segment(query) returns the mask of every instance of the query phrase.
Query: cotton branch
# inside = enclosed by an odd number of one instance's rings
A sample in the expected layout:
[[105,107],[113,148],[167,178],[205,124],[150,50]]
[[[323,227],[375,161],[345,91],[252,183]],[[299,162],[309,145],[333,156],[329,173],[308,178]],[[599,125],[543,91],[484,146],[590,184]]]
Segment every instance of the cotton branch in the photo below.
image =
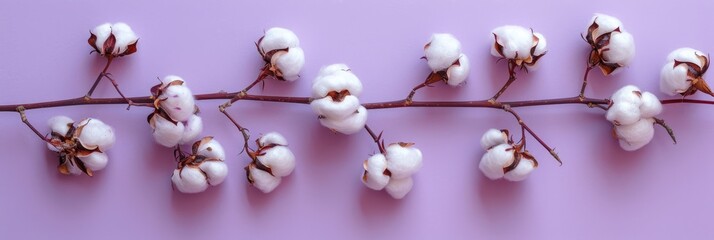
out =
[[[551,148],[525,123],[522,119],[510,106],[510,105],[505,104],[507,105],[503,105],[502,109],[507,112],[511,114],[515,117],[518,122],[519,125],[533,136],[562,166],[562,162],[561,160],[555,151]],[[525,136],[523,136],[524,141],[525,143]]]

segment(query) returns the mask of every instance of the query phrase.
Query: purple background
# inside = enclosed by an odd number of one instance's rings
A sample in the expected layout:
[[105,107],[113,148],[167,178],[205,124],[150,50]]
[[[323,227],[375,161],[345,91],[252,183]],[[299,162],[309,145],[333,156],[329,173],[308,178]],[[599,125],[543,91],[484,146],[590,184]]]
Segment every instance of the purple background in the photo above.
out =
[[[542,164],[525,182],[488,181],[476,168],[483,152],[477,143],[481,135],[488,127],[517,129],[516,121],[505,112],[486,109],[398,109],[371,111],[368,123],[375,130],[384,129],[387,141],[414,141],[424,154],[424,167],[415,177],[415,188],[400,202],[381,192],[369,191],[360,181],[362,161],[377,150],[365,132],[349,136],[334,134],[320,125],[307,105],[241,102],[229,110],[255,135],[276,130],[286,135],[298,160],[296,171],[268,196],[247,185],[242,168],[249,160],[238,152],[242,141],[237,130],[216,110],[223,101],[201,101],[206,135],[213,135],[227,147],[230,173],[224,184],[197,195],[178,194],[170,187],[170,175],[175,166],[171,150],[154,144],[145,117],[150,110],[136,107],[127,112],[124,105],[68,107],[28,111],[28,118],[45,132],[45,120],[61,113],[78,120],[87,116],[98,117],[114,127],[119,137],[111,152],[109,166],[92,178],[61,176],[56,170],[56,158],[20,121],[17,113],[0,113],[2,165],[0,177],[0,239],[177,238],[235,239],[334,238],[451,239],[506,238],[510,239],[701,238],[714,238],[710,230],[714,199],[711,148],[713,107],[698,105],[667,105],[662,117],[675,129],[680,143],[674,146],[664,131],[658,127],[653,142],[637,152],[624,152],[611,137],[611,127],[600,110],[577,105],[549,106],[517,109],[527,123],[561,154],[562,168],[531,138],[529,148]],[[270,80],[261,94],[307,97],[312,81],[321,65],[346,62],[363,81],[362,103],[400,99],[430,71],[421,57],[423,47],[432,32],[450,32],[460,39],[473,64],[469,84],[455,89],[441,84],[419,91],[416,100],[472,100],[489,98],[507,78],[504,64],[489,55],[490,30],[506,23],[531,27],[547,36],[549,50],[538,71],[523,75],[501,100],[537,99],[574,96],[579,88],[588,46],[579,36],[595,11],[618,16],[635,38],[638,52],[633,64],[621,74],[606,78],[594,70],[587,95],[604,99],[624,84],[635,84],[662,97],[658,89],[659,71],[668,52],[685,45],[714,53],[710,17],[714,4],[708,1],[539,1],[373,1],[264,1],[181,3],[168,1],[5,1],[0,9],[0,104],[56,100],[84,95],[104,62],[87,46],[88,30],[104,22],[126,21],[140,36],[139,53],[117,60],[110,70],[128,96],[146,95],[159,77],[174,73],[187,79],[194,93],[239,90],[253,80],[262,64],[253,44],[266,28],[279,25],[296,31],[307,58],[301,79],[291,84]],[[98,98],[117,96],[108,83],[102,83],[95,94]],[[698,93],[694,98],[710,99]]]

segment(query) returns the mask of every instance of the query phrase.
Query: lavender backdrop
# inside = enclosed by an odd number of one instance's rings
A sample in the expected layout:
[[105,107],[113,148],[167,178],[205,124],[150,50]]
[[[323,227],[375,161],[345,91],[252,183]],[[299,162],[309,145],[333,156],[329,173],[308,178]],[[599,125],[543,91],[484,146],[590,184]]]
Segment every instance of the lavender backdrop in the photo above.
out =
[[[481,134],[490,127],[518,129],[515,120],[505,112],[485,109],[400,109],[371,111],[368,123],[376,130],[384,129],[387,141],[414,141],[424,154],[424,169],[415,176],[415,189],[404,199],[396,202],[385,193],[368,190],[359,180],[363,160],[377,150],[365,132],[349,136],[334,134],[320,126],[309,106],[241,101],[230,110],[255,135],[276,130],[286,135],[298,160],[296,171],[268,196],[247,185],[242,168],[249,160],[238,152],[242,141],[237,130],[216,110],[221,101],[201,101],[206,135],[213,135],[228,148],[230,175],[224,184],[197,195],[179,194],[171,190],[172,151],[153,143],[145,118],[149,109],[136,108],[126,111],[124,105],[68,107],[28,111],[29,120],[44,129],[45,119],[61,113],[77,119],[92,115],[114,126],[119,137],[111,152],[109,166],[92,178],[63,176],[56,172],[56,157],[20,122],[17,113],[0,113],[2,169],[0,176],[0,239],[197,239],[284,239],[288,238],[353,239],[389,238],[394,239],[567,239],[654,238],[711,239],[713,163],[710,151],[714,111],[712,106],[668,105],[662,115],[675,129],[680,143],[675,146],[659,127],[651,144],[634,153],[622,151],[611,137],[611,127],[600,110],[577,105],[536,107],[518,110],[530,126],[558,151],[564,162],[562,168],[532,140],[529,146],[542,165],[524,182],[489,181],[476,168],[483,151],[477,146]],[[0,104],[43,101],[83,96],[104,63],[86,44],[89,29],[103,22],[126,21],[140,36],[139,53],[116,61],[110,70],[128,96],[147,95],[156,78],[175,73],[187,79],[195,93],[239,90],[253,80],[262,64],[252,43],[269,27],[282,25],[297,32],[308,59],[301,79],[291,84],[270,80],[261,94],[307,96],[314,76],[321,65],[346,62],[364,82],[363,103],[400,99],[430,71],[421,57],[423,47],[432,32],[450,32],[462,41],[464,52],[472,59],[472,72],[468,84],[457,89],[441,85],[418,92],[416,99],[449,100],[484,99],[491,96],[506,79],[505,65],[489,55],[490,29],[505,24],[518,24],[534,28],[547,37],[550,50],[538,71],[521,75],[502,100],[534,99],[574,96],[579,89],[588,46],[579,36],[595,11],[618,16],[636,39],[637,55],[631,67],[618,75],[604,79],[598,71],[592,75],[588,96],[604,98],[627,83],[658,94],[659,71],[668,52],[685,45],[714,53],[710,21],[714,3],[705,1],[502,1],[314,1],[303,3],[287,1],[206,1],[202,2],[146,1],[3,1],[0,13]],[[95,96],[117,96],[109,84],[101,84]]]

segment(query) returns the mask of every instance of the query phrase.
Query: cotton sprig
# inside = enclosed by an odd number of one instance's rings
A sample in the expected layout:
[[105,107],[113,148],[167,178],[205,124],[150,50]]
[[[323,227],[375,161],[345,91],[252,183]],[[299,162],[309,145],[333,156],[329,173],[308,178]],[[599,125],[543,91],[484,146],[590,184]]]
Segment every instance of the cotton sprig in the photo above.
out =
[[368,188],[379,191],[385,189],[388,194],[396,199],[400,199],[410,192],[413,186],[413,182],[412,175],[419,171],[422,166],[422,154],[420,150],[414,147],[412,143],[399,142],[391,144],[385,148],[385,153],[378,153],[365,160],[363,164],[364,171],[362,175],[362,181]]
[[167,147],[172,147],[178,144],[184,144],[194,141],[202,131],[202,119],[197,115],[198,111],[193,94],[183,79],[177,76],[170,75],[164,78],[160,84],[152,87],[151,92],[154,99],[154,105],[155,111],[149,115],[147,119],[153,130],[153,136],[156,142]]
[[537,66],[538,60],[546,54],[547,50],[547,43],[545,38],[542,34],[521,26],[507,25],[496,28],[492,31],[494,38],[494,42],[491,49],[491,54],[496,57],[507,59],[514,69],[516,66],[525,68],[528,70],[534,70]]
[[312,95],[314,99],[310,104],[314,112],[317,114],[321,124],[331,130],[345,134],[352,134],[357,132],[364,128],[367,118],[367,110],[360,103],[358,97],[362,90],[362,84],[355,74],[344,64],[334,64],[322,68],[318,74],[312,85]]
[[83,120],[76,125],[73,119],[66,116],[56,116],[48,119],[48,124],[51,130],[51,136],[47,144],[48,148],[53,151],[58,152],[59,156],[59,164],[58,169],[60,173],[68,175],[77,175],[83,173],[89,176],[93,176],[94,172],[105,168],[108,162],[108,157],[106,152],[115,142],[115,135],[112,127],[97,119],[93,118],[88,118]]
[[90,31],[90,37],[88,40],[89,45],[93,47],[100,55],[109,58],[119,57],[129,55],[137,51],[137,47],[138,37],[127,24],[120,22],[112,24],[110,23],[105,23],[96,27]]
[[261,56],[266,63],[261,73],[261,77],[272,76],[280,80],[293,81],[299,78],[299,74],[304,64],[304,53],[302,49],[299,45],[299,39],[291,30],[278,27],[274,27],[266,31],[263,37],[259,39],[256,45]]
[[215,186],[221,184],[225,179],[228,173],[228,169],[225,163],[225,153],[223,148],[218,141],[209,136],[202,139],[194,143],[192,147],[192,152],[188,157],[179,152],[179,162],[176,170],[175,169],[171,178],[174,188],[183,193],[197,193],[205,191],[210,186]]
[[614,93],[611,99],[612,103],[607,112],[606,119],[614,124],[614,135],[619,139],[619,144],[625,151],[634,151],[641,148],[647,144],[652,140],[654,133],[654,124],[657,123],[667,128],[661,121],[655,118],[662,110],[662,104],[655,95],[649,92],[644,92],[635,86],[631,85],[626,85]]
[[525,149],[523,145],[514,143],[511,137],[508,130],[488,129],[481,138],[481,146],[486,152],[482,157],[479,166],[480,169],[485,176],[492,180],[503,178],[510,181],[521,181],[527,178],[532,171],[538,167],[538,163],[534,157]]
[[591,47],[588,63],[590,67],[598,66],[604,75],[616,74],[623,67],[628,66],[632,60],[635,54],[635,46],[633,36],[625,30],[620,20],[614,17],[603,14],[595,14],[588,25],[584,38]]
[[461,44],[453,35],[446,33],[432,34],[430,41],[424,46],[425,59],[427,60],[427,64],[432,70],[431,74],[427,77],[426,84],[434,83],[442,80],[451,86],[457,86],[463,83],[469,75],[470,69],[468,57],[462,53]]
[[684,97],[691,95],[699,91],[714,96],[714,94],[709,87],[703,77],[708,69],[710,63],[709,57],[700,51],[690,48],[680,48],[671,52],[667,57],[667,63],[662,67],[660,78],[660,90],[665,93],[671,96],[676,94],[680,94]]
[[295,157],[292,152],[288,147],[288,142],[282,135],[276,132],[270,132],[255,140],[259,148],[254,152],[248,153],[252,161],[245,169],[248,182],[264,193],[268,193],[274,190],[280,183],[282,178],[291,174],[295,167]]

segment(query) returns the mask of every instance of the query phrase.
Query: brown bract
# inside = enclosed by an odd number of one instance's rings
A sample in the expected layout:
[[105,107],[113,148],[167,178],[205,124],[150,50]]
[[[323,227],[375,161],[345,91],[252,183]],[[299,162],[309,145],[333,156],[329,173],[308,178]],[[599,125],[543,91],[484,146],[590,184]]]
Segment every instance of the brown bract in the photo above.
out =
[[90,169],[85,167],[84,162],[78,157],[85,157],[94,152],[102,152],[98,147],[87,147],[82,144],[79,138],[83,129],[91,120],[83,125],[76,127],[71,123],[66,124],[69,128],[68,132],[64,135],[54,132],[51,133],[51,137],[48,143],[58,150],[59,160],[58,171],[63,174],[68,175],[70,174],[70,167],[75,166],[88,176],[93,176],[93,171]]
[[274,176],[272,169],[268,166],[259,161],[257,157],[265,155],[268,150],[277,146],[285,146],[283,145],[273,143],[265,145],[260,145],[260,137],[256,141],[256,145],[258,145],[258,149],[255,151],[250,150],[252,149],[247,149],[247,155],[251,158],[251,162],[245,167],[246,175],[248,180],[252,185],[253,181],[250,171],[251,168],[256,168],[260,170],[264,171]]
[[[185,167],[189,167],[198,169],[208,180],[207,174],[199,167],[201,163],[208,162],[221,162],[224,160],[209,157],[198,154],[198,150],[200,146],[209,142],[214,138],[211,136],[207,136],[196,142],[192,145],[192,150],[191,154],[187,156],[177,148],[175,151],[175,154],[178,161],[177,168],[179,171],[179,176],[181,179],[181,173]],[[211,151],[210,148],[207,150]]]
[[706,82],[703,78],[703,74],[704,75],[708,69],[710,63],[708,56],[699,55],[695,52],[694,54],[696,55],[700,62],[700,64],[689,62],[683,62],[675,60],[673,68],[683,65],[687,67],[687,81],[690,81],[692,84],[685,92],[681,93],[682,97],[691,95],[695,93],[699,90],[709,95],[714,96],[714,94]]
[[[534,167],[538,168],[538,162],[533,155],[529,153],[529,151],[525,149],[525,141],[521,140],[519,143],[515,143],[512,137],[513,136],[509,134],[509,130],[505,129],[499,130],[507,136],[507,143],[512,147],[505,150],[509,151],[513,150],[514,157],[514,161],[510,165],[503,168],[503,172],[506,173],[514,170],[523,159],[528,160],[533,162]],[[490,150],[496,146],[492,146],[486,150]]]
[[[147,116],[147,121],[154,129],[155,125],[155,120],[154,116],[157,115],[171,122],[176,125],[178,124],[178,121],[170,117],[170,116],[161,106],[161,102],[165,101],[168,98],[159,98],[168,87],[178,85],[182,85],[185,83],[180,80],[173,80],[168,84],[164,85],[162,82],[154,86],[150,89],[151,94],[151,98],[154,99],[153,104],[154,112],[153,112]],[[199,108],[195,104],[194,114],[199,113]]]
[[608,45],[609,47],[610,38],[613,32],[621,32],[619,27],[609,32],[603,34],[594,39],[593,34],[600,26],[594,21],[588,28],[587,34],[584,38],[592,48],[589,54],[588,63],[590,67],[598,66],[601,70],[603,74],[607,76],[616,70],[618,68],[623,66],[616,63],[607,63],[608,59],[604,59],[603,54],[604,52],[609,50]]
[[90,36],[88,40],[89,45],[97,52],[104,56],[108,58],[121,57],[135,53],[137,49],[138,40],[133,43],[128,45],[126,50],[117,54],[113,54],[116,43],[116,38],[114,34],[110,33],[109,37],[105,41],[101,49],[97,48],[96,44],[97,36],[90,32]]

